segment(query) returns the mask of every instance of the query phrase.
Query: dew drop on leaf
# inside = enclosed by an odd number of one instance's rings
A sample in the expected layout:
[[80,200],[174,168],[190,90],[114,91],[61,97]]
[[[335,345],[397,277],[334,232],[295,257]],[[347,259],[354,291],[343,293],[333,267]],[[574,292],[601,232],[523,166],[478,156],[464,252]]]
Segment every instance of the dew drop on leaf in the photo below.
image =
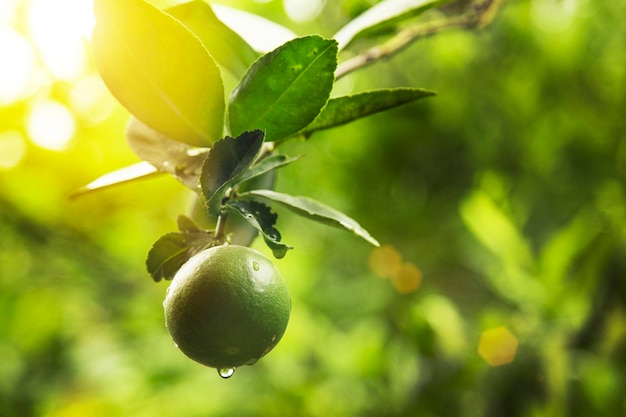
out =
[[230,368],[221,368],[217,369],[219,376],[225,379],[227,379],[231,377],[235,372],[236,368],[234,367]]

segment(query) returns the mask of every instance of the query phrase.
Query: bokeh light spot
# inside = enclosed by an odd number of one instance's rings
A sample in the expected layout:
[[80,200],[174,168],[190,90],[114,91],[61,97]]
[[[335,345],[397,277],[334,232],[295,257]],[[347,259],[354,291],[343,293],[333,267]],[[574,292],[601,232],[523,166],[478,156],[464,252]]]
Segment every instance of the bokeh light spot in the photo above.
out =
[[23,159],[26,153],[26,142],[22,134],[15,130],[0,132],[0,170],[10,170],[16,167]]
[[375,248],[371,251],[368,260],[368,266],[373,273],[382,278],[390,278],[398,273],[402,265],[402,256],[396,248],[389,244],[385,244]]
[[6,105],[14,102],[24,97],[27,93],[34,69],[35,65],[35,57],[33,49],[27,39],[22,35],[16,31],[10,28],[0,26],[0,62],[7,63],[0,66],[0,105]]
[[416,265],[410,262],[404,262],[402,255],[394,246],[387,244],[372,249],[368,258],[368,265],[371,271],[380,278],[390,279],[393,286],[399,293],[408,294],[417,291],[421,285],[422,279],[422,272]]
[[422,279],[422,273],[419,268],[412,263],[408,262],[401,265],[397,273],[392,276],[392,284],[397,291],[403,294],[413,293],[419,289]]
[[92,11],[92,2],[84,0],[60,0],[52,2],[47,0],[33,0],[28,10],[28,28],[30,36],[40,53],[43,62],[46,67],[55,78],[65,80],[75,79],[85,72],[87,64],[87,45],[86,38],[90,33],[95,21]]
[[517,338],[504,326],[494,328],[484,331],[481,336],[478,347],[478,353],[490,366],[495,367],[507,364],[514,361],[519,343]]
[[28,134],[33,143],[45,149],[60,151],[66,148],[74,135],[76,126],[75,125],[74,117],[67,107],[58,102],[50,100],[45,100],[34,104],[28,116],[26,124]]

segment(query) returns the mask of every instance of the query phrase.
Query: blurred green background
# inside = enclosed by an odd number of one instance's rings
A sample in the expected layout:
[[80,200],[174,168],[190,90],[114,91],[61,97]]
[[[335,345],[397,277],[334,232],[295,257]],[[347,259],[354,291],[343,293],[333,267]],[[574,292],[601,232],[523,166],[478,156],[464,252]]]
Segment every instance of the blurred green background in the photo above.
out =
[[[92,65],[87,37],[92,23],[90,1],[2,0],[0,10],[0,416],[124,416],[621,416],[626,410],[626,2],[593,0],[507,0],[492,25],[480,31],[447,33],[418,42],[394,57],[343,79],[337,87],[341,92],[404,86],[435,89],[439,95],[283,146],[285,152],[306,156],[280,173],[277,190],[317,198],[350,214],[385,245],[379,251],[347,233],[308,222],[279,210],[279,224],[284,240],[296,248],[277,264],[288,281],[293,299],[292,319],[281,343],[255,366],[240,368],[229,381],[188,359],[174,347],[165,328],[161,304],[167,284],[152,282],[143,265],[148,249],[159,236],[175,229],[176,215],[187,212],[192,200],[187,190],[169,176],[128,184],[69,200],[68,194],[102,174],[138,161],[126,144],[123,131],[129,115],[106,91]],[[300,35],[316,32],[329,37],[355,14],[376,2],[364,0],[318,1],[241,1],[222,2],[276,20]],[[269,252],[257,241],[253,247]]]

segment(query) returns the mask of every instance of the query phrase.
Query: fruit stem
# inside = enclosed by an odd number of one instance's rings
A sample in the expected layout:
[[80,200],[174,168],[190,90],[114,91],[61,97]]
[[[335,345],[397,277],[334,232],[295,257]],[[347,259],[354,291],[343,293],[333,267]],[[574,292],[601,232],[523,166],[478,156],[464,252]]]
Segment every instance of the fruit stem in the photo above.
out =
[[218,216],[217,219],[215,231],[215,236],[216,240],[222,241],[225,240],[225,234],[227,215],[223,210]]

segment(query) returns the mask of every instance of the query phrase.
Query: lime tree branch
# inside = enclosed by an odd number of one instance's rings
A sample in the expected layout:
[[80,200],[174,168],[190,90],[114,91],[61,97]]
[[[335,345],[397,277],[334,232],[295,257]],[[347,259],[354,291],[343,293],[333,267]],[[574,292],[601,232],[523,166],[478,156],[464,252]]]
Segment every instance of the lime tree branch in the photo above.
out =
[[377,61],[391,57],[406,47],[418,40],[444,32],[457,29],[479,29],[490,23],[495,16],[502,0],[475,0],[470,3],[462,14],[444,18],[405,28],[383,44],[375,46],[340,64],[335,72],[336,80],[356,70],[372,64]]

